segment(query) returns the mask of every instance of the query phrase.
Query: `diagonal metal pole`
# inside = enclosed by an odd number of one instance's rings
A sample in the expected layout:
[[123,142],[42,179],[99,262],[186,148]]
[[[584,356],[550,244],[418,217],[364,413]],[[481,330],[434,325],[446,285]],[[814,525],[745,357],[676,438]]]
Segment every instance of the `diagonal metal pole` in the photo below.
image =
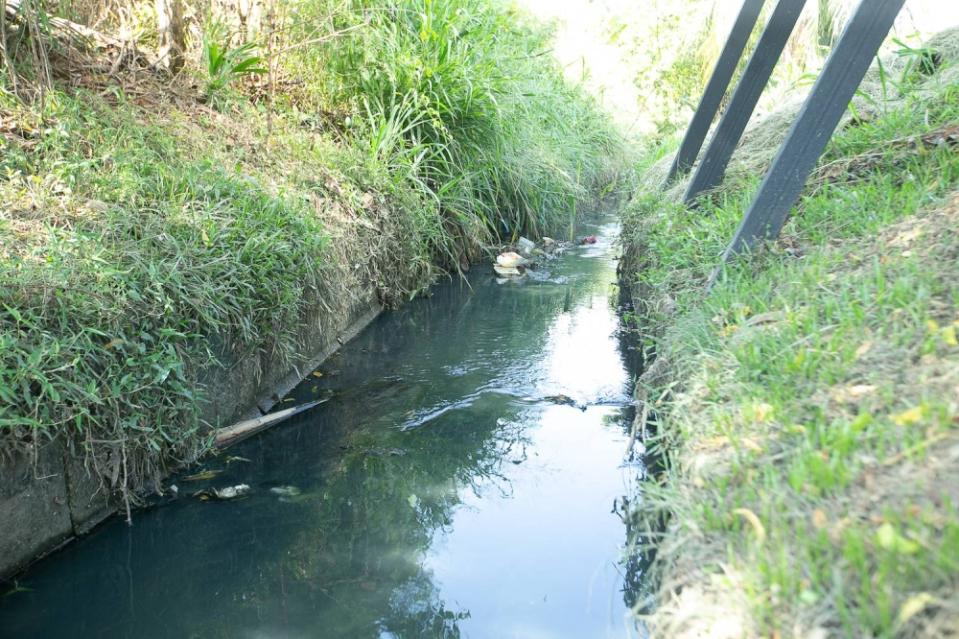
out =
[[807,0],[779,0],[766,26],[710,143],[686,190],[684,200],[687,205],[692,203],[700,193],[719,185],[722,180],[729,161],[740,139]]
[[737,17],[681,144],[666,178],[665,185],[669,185],[679,174],[684,174],[693,166],[714,118],[717,112],[760,13],[765,0],[745,0]]
[[778,152],[723,257],[724,263],[733,255],[753,246],[757,241],[777,238],[792,207],[798,198],[808,177],[829,141],[883,41],[890,31],[905,0],[861,0],[849,21],[839,41],[830,55],[811,92]]

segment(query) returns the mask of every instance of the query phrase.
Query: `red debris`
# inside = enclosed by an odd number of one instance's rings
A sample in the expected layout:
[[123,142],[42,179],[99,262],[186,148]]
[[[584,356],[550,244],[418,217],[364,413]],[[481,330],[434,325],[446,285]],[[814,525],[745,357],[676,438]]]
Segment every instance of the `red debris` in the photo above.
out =
[[580,241],[580,245],[590,244],[594,244],[598,241],[595,235],[589,235],[584,237]]

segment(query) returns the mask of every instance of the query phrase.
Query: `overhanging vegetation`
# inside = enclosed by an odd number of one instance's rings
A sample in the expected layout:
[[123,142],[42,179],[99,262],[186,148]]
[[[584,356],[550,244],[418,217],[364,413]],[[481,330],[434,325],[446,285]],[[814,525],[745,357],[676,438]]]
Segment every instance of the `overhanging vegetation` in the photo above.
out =
[[109,486],[136,491],[176,462],[193,459],[210,446],[209,431],[200,419],[204,396],[197,372],[239,354],[267,350],[295,363],[294,337],[305,308],[317,305],[336,317],[364,290],[373,290],[384,304],[397,304],[423,290],[440,273],[462,268],[490,241],[569,226],[574,212],[612,186],[623,163],[618,137],[587,95],[566,84],[548,54],[548,33],[496,1],[460,0],[420,3],[311,1],[273,4],[274,13],[261,17],[259,29],[202,3],[187,4],[182,72],[171,77],[153,52],[155,27],[143,3],[132,2],[97,22],[123,34],[146,34],[117,50],[116,37],[93,42],[64,37],[48,13],[79,23],[99,15],[97,3],[23,3],[8,24],[0,100],[0,450],[9,455],[63,436]]

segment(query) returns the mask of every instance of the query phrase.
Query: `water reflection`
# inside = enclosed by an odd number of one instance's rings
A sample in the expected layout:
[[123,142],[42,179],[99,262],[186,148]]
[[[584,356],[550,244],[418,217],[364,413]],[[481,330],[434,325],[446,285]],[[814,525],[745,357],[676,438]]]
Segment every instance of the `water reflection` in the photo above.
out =
[[[473,273],[470,288],[457,281],[436,288],[433,296],[382,318],[322,367],[324,375],[296,388],[292,403],[331,393],[331,401],[291,422],[237,446],[206,465],[224,471],[210,482],[178,482],[183,495],[204,487],[248,483],[252,496],[236,502],[206,503],[187,498],[138,514],[131,529],[117,521],[37,566],[20,581],[31,590],[0,599],[0,635],[24,637],[91,636],[182,637],[621,637],[630,635],[619,565],[624,537],[623,521],[610,510],[614,499],[631,491],[639,467],[621,465],[632,415],[617,316],[611,303],[613,224],[591,229],[601,241],[548,264],[548,272],[521,285],[499,286],[487,271]],[[586,409],[555,403],[564,394]]]

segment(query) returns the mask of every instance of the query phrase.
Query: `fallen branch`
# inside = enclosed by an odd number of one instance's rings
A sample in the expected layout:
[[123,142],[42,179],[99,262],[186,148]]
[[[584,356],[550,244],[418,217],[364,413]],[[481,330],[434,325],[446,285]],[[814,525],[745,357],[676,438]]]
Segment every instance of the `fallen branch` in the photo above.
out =
[[264,429],[269,426],[301,413],[329,400],[322,399],[309,402],[298,406],[268,414],[252,419],[239,422],[231,426],[216,430],[215,445],[221,448],[231,445]]
[[[118,53],[111,72],[115,74],[119,66],[124,60],[137,59],[144,61],[148,66],[155,67],[159,63],[155,55],[142,50],[136,47],[133,41],[123,40],[103,33],[87,26],[63,18],[46,15],[45,22],[49,27],[52,35],[72,44],[77,48],[100,49],[115,49]],[[23,21],[27,18],[22,13],[23,0],[4,0],[4,14],[8,21]]]
[[[128,45],[123,41],[101,33],[89,27],[61,18],[48,16],[47,19],[52,28],[68,35],[72,35],[75,40],[85,40],[101,47],[113,46],[121,49]],[[5,0],[5,13],[8,19],[15,20],[19,17],[22,4],[22,0]]]

